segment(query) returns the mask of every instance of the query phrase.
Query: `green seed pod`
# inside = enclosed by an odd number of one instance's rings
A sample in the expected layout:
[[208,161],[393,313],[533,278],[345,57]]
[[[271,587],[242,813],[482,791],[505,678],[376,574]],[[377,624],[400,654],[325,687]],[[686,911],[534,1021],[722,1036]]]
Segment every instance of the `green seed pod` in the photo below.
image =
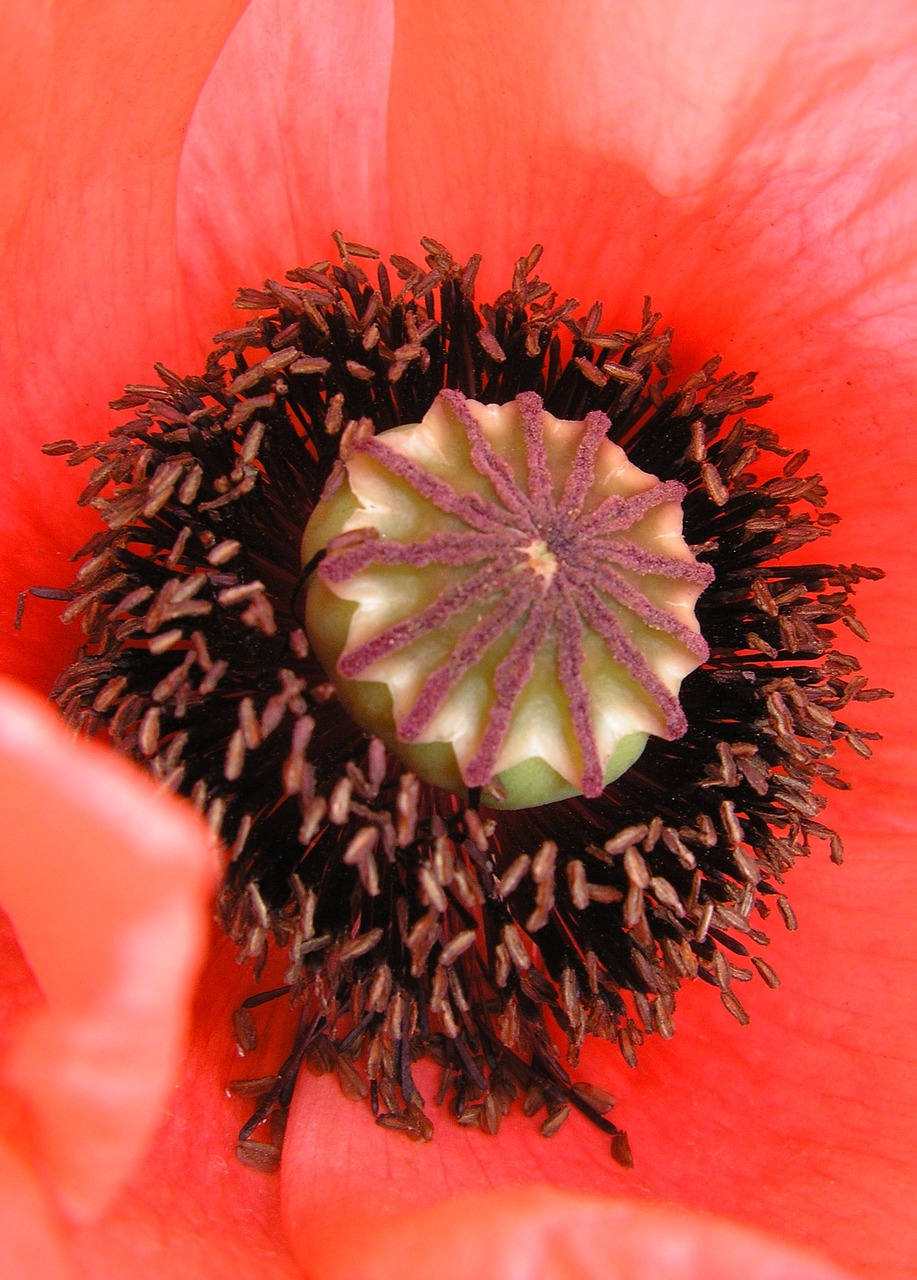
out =
[[420,423],[373,435],[369,422],[353,424],[342,448],[342,465],[312,514],[303,539],[303,563],[319,562],[307,592],[306,629],[314,649],[353,719],[383,740],[420,778],[457,793],[480,788],[485,804],[519,809],[579,794],[595,797],[639,757],[650,734],[674,740],[687,727],[677,696],[682,680],[708,656],[693,609],[713,570],[697,562],[682,537],[681,484],[663,483],[629,463],[623,450],[607,438],[608,419],[596,411],[581,422],[560,421],[530,392],[505,405],[484,405],[445,390]]

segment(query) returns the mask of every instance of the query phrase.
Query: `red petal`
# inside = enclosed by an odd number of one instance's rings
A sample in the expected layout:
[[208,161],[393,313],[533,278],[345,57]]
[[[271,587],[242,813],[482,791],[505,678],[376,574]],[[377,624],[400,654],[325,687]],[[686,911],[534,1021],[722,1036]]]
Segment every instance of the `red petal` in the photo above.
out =
[[1,682],[0,698],[0,811],[3,821],[0,860],[0,896],[47,1004],[19,1019],[1,1073],[25,1115],[18,1137],[51,1180],[64,1208],[75,1218],[94,1216],[109,1202],[152,1134],[181,1056],[188,1018],[188,1004],[205,943],[206,907],[216,867],[208,835],[188,808],[158,795],[132,768],[97,748],[74,744],[49,709],[11,684]]
[[[635,1174],[621,1175],[573,1121],[549,1146],[511,1122],[495,1144],[442,1123],[430,1148],[394,1144],[363,1118],[346,1119],[326,1082],[304,1081],[291,1124],[284,1174],[291,1222],[337,1203],[358,1214],[368,1201],[395,1209],[481,1185],[518,1186],[540,1177],[559,1185],[663,1196],[781,1228],[881,1277],[906,1274],[917,1240],[895,1207],[917,1189],[909,1156],[917,1119],[906,1081],[916,1055],[900,986],[879,974],[909,973],[915,961],[913,920],[917,872],[906,848],[915,823],[911,699],[917,690],[907,654],[913,605],[908,529],[917,436],[910,430],[915,374],[914,318],[915,172],[908,162],[917,118],[914,13],[895,4],[878,14],[860,4],[767,9],[748,27],[724,4],[659,9],[594,6],[572,30],[562,5],[540,9],[537,22],[520,6],[480,5],[470,27],[456,9],[430,25],[416,2],[399,6],[391,118],[413,118],[411,131],[391,129],[393,216],[399,244],[431,231],[459,253],[488,248],[491,280],[537,238],[549,244],[544,270],[562,292],[606,299],[609,323],[635,319],[645,290],[676,324],[676,351],[684,367],[722,349],[729,367],[762,369],[762,388],[777,392],[775,404],[757,415],[797,447],[810,446],[847,518],[828,555],[887,566],[890,581],[861,591],[874,640],[863,661],[900,692],[896,705],[858,711],[856,721],[881,726],[891,739],[872,768],[855,767],[858,790],[831,810],[848,839],[848,868],[840,873],[824,860],[795,872],[789,892],[802,917],[802,932],[771,947],[785,991],[750,990],[751,1029],[731,1025],[704,990],[683,994],[674,1042],[648,1045],[632,1076],[613,1059],[606,1069],[638,1154]],[[600,1080],[605,1052],[593,1049],[588,1058]],[[888,919],[890,883],[897,887],[893,917]]]
[[375,1221],[371,1213],[356,1212],[331,1231],[307,1214],[297,1221],[298,1254],[307,1274],[327,1280],[462,1280],[472,1276],[479,1280],[656,1280],[791,1280],[842,1280],[841,1274],[827,1263],[793,1252],[771,1240],[721,1221],[671,1208],[561,1192],[537,1186],[521,1192],[458,1197],[428,1210]]
[[[249,970],[235,963],[235,948],[221,933],[215,940],[193,1007],[190,1045],[165,1120],[151,1148],[104,1219],[70,1237],[70,1249],[78,1263],[81,1280],[109,1280],[113,1275],[145,1280],[217,1280],[240,1276],[269,1280],[297,1280],[302,1274],[284,1244],[279,1211],[279,1178],[243,1167],[234,1154],[237,1131],[254,1109],[252,1100],[227,1099],[226,1086],[231,1079],[258,1077],[276,1070],[289,1033],[289,1006],[282,1000],[255,1011],[265,1048],[241,1058],[233,1038],[231,1016],[242,1000],[257,990]],[[274,986],[282,982],[282,964],[279,973],[268,970],[261,985]]]
[[0,1191],[2,1205],[4,1276],[9,1280],[75,1280],[75,1273],[69,1260],[59,1226],[49,1208],[44,1191],[29,1164],[16,1149],[0,1139]]
[[[435,26],[425,21],[420,0],[399,5],[391,116],[400,120],[420,101],[411,130],[390,131],[394,233],[402,244],[431,231],[461,255],[486,246],[486,288],[504,286],[512,259],[539,239],[548,246],[542,269],[562,295],[604,299],[606,323],[635,323],[646,292],[676,331],[674,354],[684,372],[719,350],[727,368],[760,369],[760,389],[775,393],[775,403],[758,415],[793,447],[808,447],[829,482],[832,506],[846,517],[831,554],[885,566],[892,578],[883,588],[863,591],[865,618],[876,634],[870,661],[879,671],[892,671],[902,700],[917,692],[917,674],[902,647],[910,640],[894,619],[914,615],[909,563],[910,477],[917,459],[917,435],[910,428],[917,369],[917,205],[917,11],[908,3],[771,5],[737,24],[729,0],[699,0],[660,10],[657,5],[591,5],[572,26],[560,1],[541,6],[534,22],[523,3],[482,3],[469,27],[458,9],[447,10]],[[905,720],[897,728],[886,718],[899,799],[910,802],[909,775],[897,750],[912,738]]]
[[[197,103],[183,150],[177,197],[179,252],[184,283],[201,325],[213,328],[225,314],[227,293],[240,284],[258,285],[265,277],[281,278],[293,265],[307,265],[333,251],[329,233],[338,226],[350,240],[389,243],[385,99],[389,82],[393,21],[390,5],[342,3],[338,0],[301,0],[292,6],[273,0],[252,0],[217,61]],[[244,323],[242,312],[232,322]]]
[[[486,233],[486,272],[502,286],[512,260],[539,239],[549,246],[548,271],[585,302],[603,297],[617,320],[637,314],[642,294],[651,290],[668,315],[674,304],[693,321],[687,339],[704,338],[696,329],[698,311],[710,321],[716,345],[732,337],[736,320],[785,345],[788,338],[771,328],[775,300],[791,298],[819,311],[829,282],[855,311],[863,299],[848,291],[869,283],[906,302],[915,248],[904,227],[914,222],[913,113],[917,16],[906,0],[875,6],[864,0],[763,7],[739,23],[728,0],[693,0],[677,5],[593,3],[572,18],[562,0],[548,0],[534,17],[524,0],[482,0],[471,23],[457,7],[428,20],[423,0],[399,2],[392,82],[390,143],[393,225],[400,245],[433,233],[461,255],[477,251]],[[894,225],[876,226],[882,208]]]
[[[399,249],[420,229],[440,236],[458,252],[486,248],[503,281],[510,259],[537,237],[552,237],[546,268],[560,288],[617,302],[606,314],[634,319],[645,288],[677,323],[685,363],[724,348],[730,365],[761,367],[779,402],[765,413],[796,444],[821,444],[835,490],[857,506],[848,524],[851,554],[899,569],[890,585],[865,592],[877,624],[874,651],[885,679],[911,694],[906,620],[911,608],[908,529],[914,434],[905,432],[913,392],[913,224],[912,165],[914,12],[905,3],[774,6],[748,23],[734,22],[734,6],[706,2],[667,8],[593,6],[572,31],[568,8],[500,5],[497,25],[485,3],[453,30],[448,16],[402,6],[390,136]],[[758,992],[752,1028],[712,1034],[709,992],[686,993],[674,1043],[649,1047],[622,1103],[638,1149],[638,1168],[620,1187],[707,1201],[761,1222],[779,1218],[799,1238],[826,1235],[839,1257],[860,1257],[876,1276],[904,1275],[911,1255],[896,1207],[914,1195],[908,1155],[914,1105],[906,1092],[900,994],[885,973],[908,961],[914,873],[904,843],[913,826],[908,716],[899,712],[885,789],[871,781],[841,813],[854,838],[844,874],[822,863],[798,872],[791,887],[812,947],[790,940],[781,975],[806,990],[772,1022],[765,1012],[794,994]],[[129,134],[132,103],[152,113],[187,110],[184,84],[151,96],[122,48],[111,58],[104,31],[117,31],[118,6],[96,6],[72,20],[88,32],[80,52],[98,62],[60,87],[48,171],[69,173],[69,200],[37,201],[16,258],[22,334],[49,345],[52,358],[26,365],[28,389],[43,379],[64,409],[107,399],[113,385],[87,387],[86,316],[106,314],[104,301],[67,295],[79,324],[50,334],[24,291],[34,281],[41,299],[59,282],[93,286],[73,265],[83,250],[72,230],[81,183],[99,201],[98,171],[109,173],[108,199],[120,195],[103,148],[72,146],[88,129],[71,104],[90,104],[119,76],[119,110],[103,126]],[[588,1135],[519,1142],[500,1145],[441,1126],[432,1150],[459,1186],[542,1176],[597,1186],[609,1177],[607,1162],[591,1161]],[[128,264],[153,250],[163,274],[141,269],[154,317],[175,282],[157,236],[171,228],[169,201],[145,188],[151,143],[116,134],[116,162],[134,166],[142,181],[123,183],[153,214],[121,225]],[[356,1109],[333,1100],[314,1152],[316,1211],[349,1187],[341,1166]],[[179,340],[134,341],[146,314],[123,289],[108,336],[121,368],[113,388]],[[390,1168],[405,1201],[428,1168],[396,1158],[397,1140],[387,1135],[380,1157],[347,1151],[355,1190],[384,1195],[380,1174]],[[39,525],[20,516],[16,529],[66,577]],[[148,34],[164,39],[175,11],[161,3],[143,14]],[[63,253],[50,270],[34,252],[45,227]],[[223,91],[224,111],[244,109],[246,84]],[[252,116],[229,125],[244,151]],[[55,521],[61,487],[40,490]],[[286,203],[314,209],[308,183]],[[30,562],[24,582],[53,580]],[[174,52],[156,65],[160,82],[177,59]],[[213,279],[213,293],[232,290],[238,279]],[[33,44],[37,66],[51,41],[38,37]],[[308,1111],[325,1086],[309,1084]],[[371,1149],[372,1125],[355,1137]],[[70,434],[69,416],[50,434]],[[859,1210],[865,1187],[876,1200]]]
[[[85,537],[90,521],[73,504],[86,476],[38,453],[41,442],[68,436],[84,442],[102,437],[110,425],[105,405],[130,381],[151,381],[153,360],[197,367],[208,335],[185,310],[175,248],[175,181],[182,131],[201,85],[244,0],[140,0],[127,6],[117,0],[37,6],[26,0],[5,0],[0,10],[0,47],[11,68],[8,118],[0,142],[0,168],[14,177],[0,186],[0,228],[6,245],[0,263],[4,302],[4,495],[0,510],[0,588],[8,602],[29,585],[66,585],[72,575],[67,556]],[[21,636],[10,636],[3,618],[2,668],[46,687],[74,644],[49,622],[49,607],[32,600]]]

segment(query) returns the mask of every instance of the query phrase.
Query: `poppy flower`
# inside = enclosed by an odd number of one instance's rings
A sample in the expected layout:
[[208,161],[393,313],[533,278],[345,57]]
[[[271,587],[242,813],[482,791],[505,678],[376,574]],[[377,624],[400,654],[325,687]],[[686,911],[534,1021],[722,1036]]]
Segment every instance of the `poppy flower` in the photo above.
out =
[[[213,936],[197,982],[213,850],[191,816],[98,748],[71,743],[25,695],[6,689],[2,730],[5,834],[0,889],[14,925],[4,942],[4,1218],[18,1267],[57,1277],[159,1269],[176,1276],[247,1270],[264,1276],[446,1274],[446,1265],[509,1274],[530,1255],[543,1274],[583,1274],[613,1248],[624,1276],[680,1263],[807,1275],[695,1212],[718,1213],[814,1247],[860,1275],[905,1276],[915,1248],[905,1212],[913,1186],[909,965],[914,961],[912,748],[905,709],[915,689],[905,625],[912,612],[905,534],[914,446],[907,432],[913,389],[916,18],[905,3],[774,6],[736,22],[727,5],[631,6],[477,5],[473,15],[315,3],[288,13],[267,3],[5,7],[3,50],[17,111],[3,133],[6,337],[2,594],[70,581],[69,555],[93,530],[74,472],[38,452],[43,440],[99,438],[99,408],[157,361],[189,372],[201,366],[208,336],[233,322],[225,306],[235,289],[323,255],[333,224],[357,240],[403,249],[429,232],[462,258],[484,250],[479,296],[495,296],[519,253],[541,240],[557,287],[636,327],[644,293],[677,330],[676,358],[686,371],[720,350],[729,368],[756,368],[775,401],[762,413],[793,449],[809,448],[844,521],[832,535],[832,558],[885,567],[887,581],[861,591],[858,609],[872,636],[868,661],[898,696],[861,714],[885,739],[878,762],[849,764],[854,791],[832,796],[830,813],[848,848],[843,871],[819,857],[793,871],[790,891],[801,929],[769,948],[783,991],[750,990],[751,1027],[738,1027],[693,986],[680,993],[676,1038],[646,1043],[632,1072],[600,1046],[583,1051],[590,1077],[611,1081],[638,1157],[632,1172],[617,1168],[574,1120],[547,1143],[510,1115],[496,1139],[440,1123],[434,1143],[417,1146],[379,1128],[326,1078],[303,1077],[292,1108],[279,1182],[234,1163],[231,1136],[243,1115],[221,1092],[236,1069],[230,1014],[253,988],[226,938]],[[43,694],[72,652],[73,638],[31,599],[18,632],[4,619],[3,668]],[[265,1044],[281,1012],[269,1006],[260,1027]],[[190,1049],[177,1064],[189,1004]]]

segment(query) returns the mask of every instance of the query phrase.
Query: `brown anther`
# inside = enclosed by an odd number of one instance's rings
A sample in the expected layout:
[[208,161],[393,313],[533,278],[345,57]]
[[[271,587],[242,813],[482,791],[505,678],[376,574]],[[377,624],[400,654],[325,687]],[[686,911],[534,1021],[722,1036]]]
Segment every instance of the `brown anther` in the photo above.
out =
[[[232,1016],[240,1053],[259,1047],[258,1002],[277,1000],[262,1074],[229,1083],[254,1111],[239,1136],[237,1158],[256,1170],[276,1169],[297,1072],[332,1072],[345,1096],[369,1107],[394,1140],[429,1141],[433,1132],[420,1095],[422,1058],[437,1064],[444,1113],[491,1136],[514,1107],[554,1134],[574,1108],[605,1131],[618,1164],[634,1164],[627,1136],[606,1119],[613,1097],[566,1074],[588,1037],[614,1041],[631,1067],[646,1036],[673,1034],[678,987],[697,977],[716,986],[726,1011],[744,1026],[749,1016],[734,991],[755,975],[774,988],[779,977],[757,954],[775,923],[797,928],[786,884],[796,860],[813,854],[842,861],[843,841],[826,822],[824,790],[847,787],[844,760],[871,755],[877,736],[854,723],[859,704],[886,697],[839,648],[866,637],[852,594],[881,573],[797,552],[832,530],[822,478],[777,441],[749,375],[726,373],[715,359],[680,383],[672,381],[671,336],[648,302],[632,329],[604,325],[601,305],[581,309],[537,275],[541,246],[517,259],[510,288],[490,303],[474,298],[479,256],[458,264],[435,239],[387,267],[371,249],[335,235],[336,255],[239,294],[245,322],[226,330],[200,374],[182,377],[157,364],[154,385],[132,385],[115,407],[126,418],[97,444],[58,440],[44,452],[92,469],[80,499],[106,522],[77,554],[72,585],[31,589],[28,609],[59,600],[67,619],[79,619],[78,650],[52,695],[77,733],[97,733],[146,768],[159,786],[185,794],[223,846],[218,919],[257,979],[269,955],[282,954],[283,985],[257,994]],[[443,534],[473,515],[469,540],[436,544],[448,562],[484,536],[502,553],[508,525],[550,511],[532,395],[559,424],[592,423],[551,492],[576,508],[593,445],[618,444],[670,496],[681,492],[684,545],[707,584],[696,615],[710,651],[682,685],[685,735],[651,743],[638,764],[606,786],[603,761],[590,761],[590,796],[545,803],[538,774],[531,808],[507,812],[511,765],[495,782],[492,750],[453,794],[419,778],[427,748],[418,712],[416,755],[401,763],[394,722],[365,734],[351,718],[351,688],[337,689],[304,632],[302,602],[332,556],[377,553],[392,541],[345,529],[303,580],[302,529],[325,495],[353,496],[354,468],[382,468],[390,430],[420,422],[442,391],[462,422],[463,405],[506,405],[523,396],[508,474],[466,423],[455,454],[476,449],[480,465]],[[565,526],[524,528],[519,561],[540,593],[557,580],[572,521],[583,541],[568,578],[590,618],[561,627],[569,713],[544,712],[560,724],[559,766],[591,750],[582,709],[593,695],[595,625],[613,634],[609,603],[636,568],[661,568],[632,546],[622,502],[610,504],[599,540],[565,511]],[[504,632],[474,632],[489,664],[471,696],[500,702],[496,673],[522,633],[518,666],[550,657],[520,595]],[[445,663],[477,625],[488,583],[481,580],[455,637],[435,659]],[[506,604],[514,584],[505,555],[492,555],[493,599]],[[407,560],[432,555],[428,509]],[[383,565],[382,596],[405,566]],[[660,619],[626,616],[634,635]],[[395,461],[395,486],[409,484],[408,467]],[[410,671],[392,720],[419,677]],[[478,574],[484,562],[471,558],[458,576]]]

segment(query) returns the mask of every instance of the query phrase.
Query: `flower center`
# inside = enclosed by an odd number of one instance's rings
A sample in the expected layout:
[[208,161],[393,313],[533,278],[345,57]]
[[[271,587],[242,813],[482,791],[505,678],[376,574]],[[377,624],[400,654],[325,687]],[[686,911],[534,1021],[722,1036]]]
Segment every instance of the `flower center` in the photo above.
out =
[[563,541],[552,530],[551,545],[543,539],[534,540],[522,549],[525,558],[523,564],[517,567],[520,571],[526,569],[542,579],[545,589],[550,585],[558,570],[558,559],[563,557],[564,547],[557,544]]
[[[131,416],[94,445],[59,439],[45,450],[94,467],[81,497],[107,524],[84,546],[63,617],[82,620],[83,643],[53,692],[67,721],[141,762],[162,787],[186,794],[225,843],[226,863],[218,914],[257,978],[275,946],[289,957],[284,986],[250,996],[234,1017],[240,1052],[255,1048],[257,1007],[281,993],[293,1001],[289,1039],[275,1075],[233,1082],[255,1105],[236,1148],[245,1163],[273,1168],[298,1070],[336,1071],[346,1095],[367,1097],[378,1124],[426,1141],[434,1130],[411,1071],[422,1057],[440,1066],[439,1096],[459,1122],[493,1134],[516,1104],[551,1136],[575,1108],[610,1138],[613,1158],[631,1164],[626,1133],[608,1117],[614,1098],[571,1075],[587,1036],[613,1041],[631,1067],[646,1034],[672,1035],[679,986],[699,976],[740,1024],[749,1020],[734,983],[779,980],[761,954],[768,918],[796,927],[784,882],[793,862],[824,840],[840,862],[842,841],[823,821],[824,786],[844,788],[841,748],[869,755],[871,737],[855,728],[856,704],[884,696],[835,643],[840,626],[863,638],[851,594],[879,570],[833,565],[799,551],[831,530],[823,486],[757,417],[754,375],[719,374],[715,358],[679,385],[670,382],[670,338],[647,305],[637,330],[602,330],[600,304],[581,314],[535,274],[540,248],[518,261],[510,288],[489,304],[474,301],[477,256],[463,265],[426,239],[424,265],[393,255],[396,282],[374,250],[336,238],[341,264],[322,261],[239,294],[246,323],[222,334],[201,375],[182,377],[157,364],[160,386],[131,385],[115,406]],[[310,644],[302,629],[303,564]],[[558,1027],[567,1038],[565,1066],[555,1044]]]
[[[307,599],[306,628],[312,644],[356,720],[404,756],[421,777],[451,790],[483,788],[486,802],[510,809],[545,803],[578,793],[595,798],[641,754],[650,733],[671,740],[684,734],[687,725],[677,696],[681,681],[709,655],[692,610],[713,571],[696,560],[682,538],[681,483],[659,481],[629,463],[622,449],[608,439],[609,419],[599,411],[578,422],[558,420],[531,391],[504,405],[484,405],[444,390],[421,423],[372,436],[366,429],[346,448],[346,481],[318,505],[304,536],[303,560],[325,551]],[[389,698],[371,692],[381,683]]]

